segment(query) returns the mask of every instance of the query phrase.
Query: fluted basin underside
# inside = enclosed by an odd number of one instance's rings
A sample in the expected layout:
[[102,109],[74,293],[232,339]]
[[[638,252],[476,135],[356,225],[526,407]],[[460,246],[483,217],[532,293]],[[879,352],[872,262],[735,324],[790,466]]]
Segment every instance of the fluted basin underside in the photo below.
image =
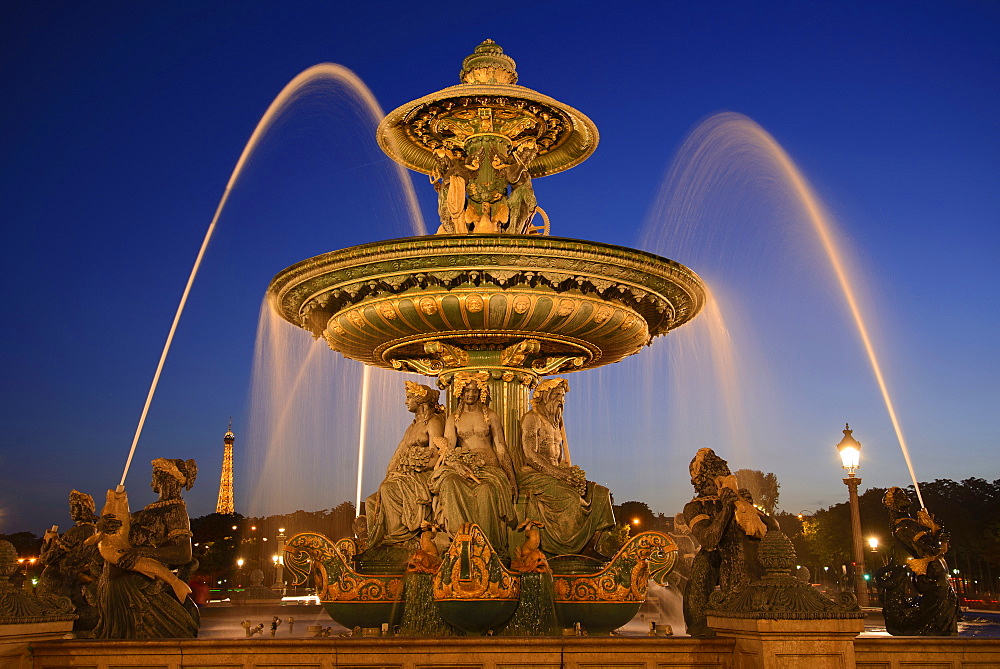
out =
[[[331,348],[352,359],[380,367],[401,368],[401,361],[425,357],[435,342],[467,350],[501,350],[531,340],[537,369],[548,373],[595,367],[615,362],[640,350],[645,344],[693,318],[704,304],[705,292],[699,277],[681,264],[649,253],[623,247],[571,239],[536,235],[436,235],[375,242],[328,253],[295,264],[276,275],[267,291],[271,305],[284,319],[325,339]],[[544,363],[565,358],[566,364]]]

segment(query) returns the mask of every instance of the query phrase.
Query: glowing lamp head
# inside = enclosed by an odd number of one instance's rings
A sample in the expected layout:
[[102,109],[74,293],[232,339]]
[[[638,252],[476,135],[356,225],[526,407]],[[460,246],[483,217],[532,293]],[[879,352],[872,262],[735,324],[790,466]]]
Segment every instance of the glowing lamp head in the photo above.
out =
[[852,435],[852,431],[847,423],[843,431],[844,436],[837,446],[841,456],[843,467],[849,471],[849,477],[853,477],[857,468],[859,467],[861,445]]
[[632,520],[632,524],[635,525],[639,525],[640,523],[640,519],[638,518],[633,518]]
[[279,528],[278,530],[279,534],[284,534],[285,532],[285,528]]
[[871,537],[868,539],[868,543],[872,551],[876,551],[878,549],[879,541],[877,537]]
[[236,562],[238,567],[241,569],[244,563],[244,559],[242,558],[238,558]]

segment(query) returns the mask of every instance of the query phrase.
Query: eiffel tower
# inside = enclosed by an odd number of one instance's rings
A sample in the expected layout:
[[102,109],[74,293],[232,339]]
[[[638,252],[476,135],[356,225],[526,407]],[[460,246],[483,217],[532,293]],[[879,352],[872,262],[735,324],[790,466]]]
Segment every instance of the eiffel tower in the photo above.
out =
[[224,452],[216,512],[220,514],[231,514],[235,513],[234,500],[233,477],[233,445],[235,441],[235,436],[231,429],[232,425],[230,418],[229,427],[224,436]]

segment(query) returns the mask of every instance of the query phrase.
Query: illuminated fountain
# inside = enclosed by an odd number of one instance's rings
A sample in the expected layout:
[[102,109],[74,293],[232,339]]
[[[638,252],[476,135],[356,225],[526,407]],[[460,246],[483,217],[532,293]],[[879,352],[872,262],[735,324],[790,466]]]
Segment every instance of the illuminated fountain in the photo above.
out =
[[[593,123],[577,110],[518,84],[513,61],[489,40],[464,61],[459,84],[406,104],[387,115],[378,128],[378,145],[399,164],[431,176],[438,192],[440,224],[436,235],[370,243],[310,258],[278,273],[267,291],[272,308],[286,320],[324,339],[334,351],[367,365],[428,375],[448,394],[446,404],[454,414],[460,389],[473,379],[482,384],[500,421],[515,471],[525,465],[520,422],[529,410],[529,395],[545,376],[594,368],[622,360],[693,318],[705,303],[705,290],[694,272],[669,259],[627,248],[548,235],[548,217],[536,202],[530,180],[574,167],[595,150],[599,136]],[[448,527],[453,542],[444,548],[443,565],[456,564],[465,585],[452,587],[443,566],[433,577],[433,598],[449,624],[476,633],[501,628],[516,607],[522,582],[529,578],[554,583],[555,609],[564,628],[579,623],[593,631],[607,633],[629,620],[644,600],[649,569],[664,577],[673,564],[675,547],[666,535],[650,532],[631,538],[610,560],[556,555],[540,541],[553,566],[524,573],[507,569],[528,532],[491,541],[476,527]],[[349,538],[335,544],[308,533],[289,540],[285,561],[294,570],[323,574],[320,585],[329,613],[348,627],[372,627],[402,619],[404,567],[416,544],[366,547]],[[518,521],[530,520],[523,492],[516,505]],[[475,610],[490,612],[472,616],[463,605],[475,600]],[[620,581],[614,588],[599,585],[612,574]]]

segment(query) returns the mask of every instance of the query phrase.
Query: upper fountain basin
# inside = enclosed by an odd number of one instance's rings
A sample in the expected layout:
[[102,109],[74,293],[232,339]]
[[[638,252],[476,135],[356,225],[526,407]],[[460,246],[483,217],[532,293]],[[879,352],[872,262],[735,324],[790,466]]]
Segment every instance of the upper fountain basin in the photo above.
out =
[[694,317],[705,303],[705,290],[698,276],[683,265],[653,254],[619,246],[541,235],[477,235],[424,236],[375,242],[320,255],[284,269],[272,281],[267,292],[271,306],[286,320],[325,339],[331,348],[350,358],[378,367],[400,368],[400,361],[426,356],[425,347],[432,341],[468,349],[501,349],[526,340],[538,341],[534,353],[541,357],[573,359],[569,366],[580,370],[617,362]]

